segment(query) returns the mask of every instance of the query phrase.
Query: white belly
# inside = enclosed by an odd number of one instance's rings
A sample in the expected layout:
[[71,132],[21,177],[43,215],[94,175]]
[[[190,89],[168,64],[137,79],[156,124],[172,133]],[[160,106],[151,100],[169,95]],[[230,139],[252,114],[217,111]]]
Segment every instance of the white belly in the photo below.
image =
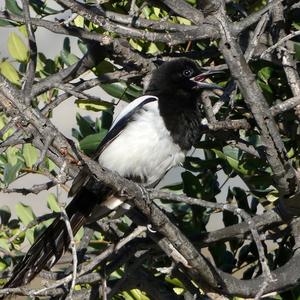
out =
[[118,137],[117,137],[104,149],[99,158],[99,163],[104,167],[117,172],[122,176],[141,178],[145,180],[144,185],[149,186],[158,181],[170,168],[183,162],[185,157],[185,154],[178,145],[174,144],[169,132],[165,127],[163,120],[159,113],[157,100],[145,105],[143,110],[138,114],[134,120],[130,122]]

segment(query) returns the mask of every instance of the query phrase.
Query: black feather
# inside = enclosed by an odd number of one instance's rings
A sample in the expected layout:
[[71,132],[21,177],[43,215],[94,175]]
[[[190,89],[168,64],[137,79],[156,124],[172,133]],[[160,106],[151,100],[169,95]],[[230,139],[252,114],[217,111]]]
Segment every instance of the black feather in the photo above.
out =
[[[189,150],[201,136],[201,114],[199,107],[198,98],[201,92],[201,90],[195,88],[197,84],[190,80],[193,77],[201,73],[200,67],[193,61],[189,59],[179,59],[174,61],[164,63],[159,69],[154,72],[146,92],[159,98],[159,105],[160,113],[164,120],[166,127],[170,132],[174,142],[180,146],[184,150]],[[190,76],[185,76],[183,72],[187,70],[192,70]]]

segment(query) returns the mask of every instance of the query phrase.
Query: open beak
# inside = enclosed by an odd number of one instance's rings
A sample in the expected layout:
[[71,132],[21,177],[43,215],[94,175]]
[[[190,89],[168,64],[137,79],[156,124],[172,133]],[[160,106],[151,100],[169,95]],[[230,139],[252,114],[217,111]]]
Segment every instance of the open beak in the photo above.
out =
[[214,74],[218,74],[223,73],[223,71],[215,70],[207,70],[209,71],[205,71],[198,75],[197,75],[189,80],[191,80],[197,84],[195,88],[210,89],[219,89],[223,90],[224,89],[220,86],[211,82],[205,82],[205,81],[210,75]]

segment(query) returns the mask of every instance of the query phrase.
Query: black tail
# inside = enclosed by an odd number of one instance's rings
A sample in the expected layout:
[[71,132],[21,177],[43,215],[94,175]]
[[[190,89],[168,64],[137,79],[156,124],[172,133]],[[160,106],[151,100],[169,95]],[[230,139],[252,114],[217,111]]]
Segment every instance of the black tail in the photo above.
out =
[[[50,269],[59,259],[68,247],[70,242],[70,238],[66,228],[65,222],[58,216],[53,222],[41,235],[31,247],[25,256],[16,266],[13,271],[12,277],[10,279],[3,288],[13,287],[17,287],[28,283],[44,268]],[[83,187],[66,208],[67,215],[68,215],[74,236],[78,231],[87,221],[88,217],[99,200],[99,196],[97,196]]]

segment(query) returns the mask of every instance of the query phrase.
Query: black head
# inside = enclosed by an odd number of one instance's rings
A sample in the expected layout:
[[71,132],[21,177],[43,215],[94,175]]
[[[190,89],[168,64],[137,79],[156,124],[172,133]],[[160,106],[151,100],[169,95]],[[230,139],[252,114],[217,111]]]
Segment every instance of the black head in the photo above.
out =
[[213,72],[206,71],[200,68],[198,64],[192,60],[185,58],[181,58],[173,61],[163,63],[158,69],[153,72],[148,88],[147,87],[146,92],[153,95],[168,94],[180,93],[187,94],[195,94],[199,93],[201,89],[209,89],[221,88],[214,84],[210,84],[203,81]]

